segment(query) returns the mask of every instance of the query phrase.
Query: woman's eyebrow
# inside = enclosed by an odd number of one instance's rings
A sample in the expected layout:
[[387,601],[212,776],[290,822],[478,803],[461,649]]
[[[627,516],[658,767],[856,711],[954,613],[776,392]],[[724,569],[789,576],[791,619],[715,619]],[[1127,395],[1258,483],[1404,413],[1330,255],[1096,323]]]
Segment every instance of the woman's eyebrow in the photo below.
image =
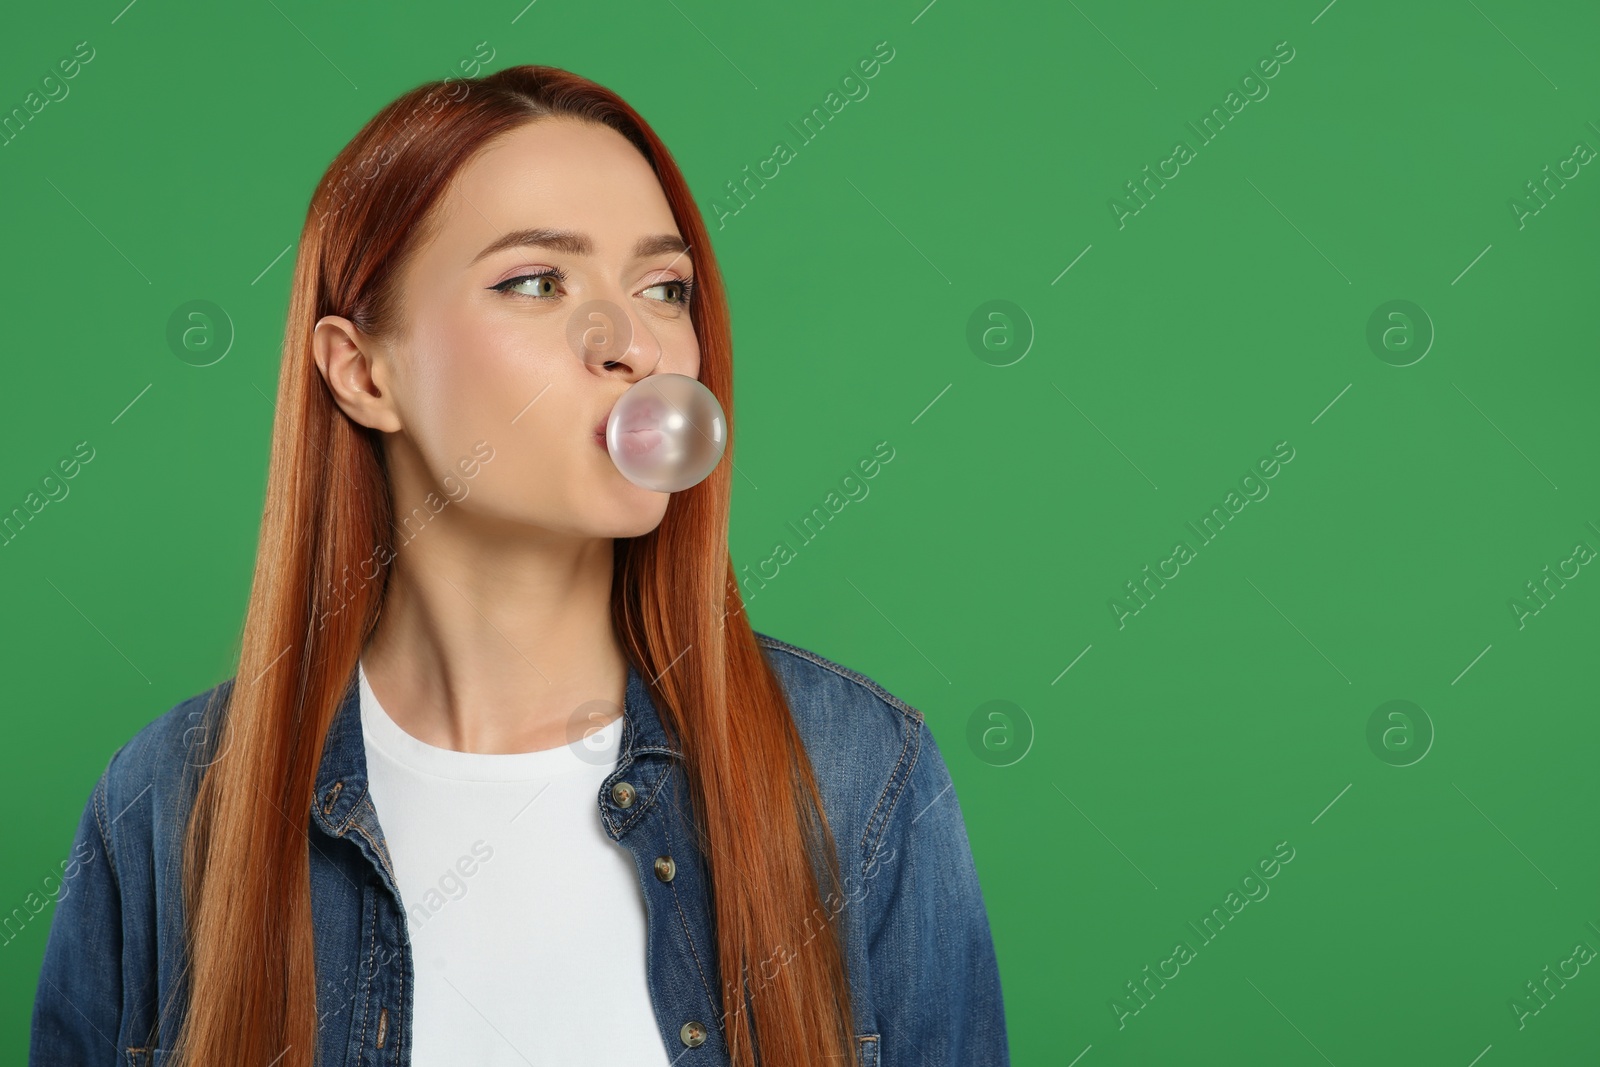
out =
[[[594,249],[593,241],[585,234],[549,228],[527,228],[512,231],[501,236],[481,250],[468,265],[472,265],[497,252],[513,247],[541,247],[576,255],[590,255]],[[667,252],[685,253],[689,248],[680,236],[672,233],[641,237],[634,247],[633,258],[643,258]]]

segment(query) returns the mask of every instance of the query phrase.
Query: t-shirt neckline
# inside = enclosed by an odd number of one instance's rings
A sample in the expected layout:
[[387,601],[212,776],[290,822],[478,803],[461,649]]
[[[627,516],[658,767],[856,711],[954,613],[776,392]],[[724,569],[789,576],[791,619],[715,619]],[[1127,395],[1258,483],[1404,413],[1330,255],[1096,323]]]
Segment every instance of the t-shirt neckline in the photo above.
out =
[[360,714],[365,738],[386,756],[415,771],[441,778],[476,781],[513,781],[542,780],[585,771],[601,778],[615,766],[618,754],[623,716],[619,716],[604,726],[567,745],[520,753],[489,753],[463,752],[432,745],[407,733],[387,714],[372,689],[363,666],[358,660]]

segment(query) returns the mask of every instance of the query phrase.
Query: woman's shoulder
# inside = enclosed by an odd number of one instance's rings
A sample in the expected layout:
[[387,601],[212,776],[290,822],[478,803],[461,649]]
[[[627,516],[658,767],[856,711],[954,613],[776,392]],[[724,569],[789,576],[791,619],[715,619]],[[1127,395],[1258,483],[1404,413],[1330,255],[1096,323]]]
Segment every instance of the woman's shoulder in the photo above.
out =
[[123,786],[134,780],[148,781],[152,773],[184,765],[199,766],[215,746],[208,744],[210,732],[216,729],[217,718],[207,713],[213,704],[225,701],[233,685],[233,678],[229,679],[181,700],[146,723],[112,754],[107,766],[108,780]]
[[804,648],[757,631],[756,638],[783,687],[794,718],[809,747],[814,743],[822,748],[811,752],[814,761],[836,752],[842,757],[856,762],[889,756],[898,760],[913,756],[926,726],[922,712],[863,673]]
[[216,746],[208,742],[219,720],[207,712],[213,701],[224,701],[233,684],[232,678],[185,698],[150,720],[111,754],[88,802],[107,845],[113,867],[118,868],[122,851],[160,849],[159,839],[181,833],[201,770],[217,757]]
[[[109,755],[79,814],[69,857],[63,864],[41,970],[32,1023],[32,1062],[105,1062],[99,1058],[110,1035],[143,1035],[155,1026],[147,1007],[167,999],[169,976],[183,971],[182,845],[193,798],[206,727],[208,702],[228,688],[225,682],[180,701],[146,723]],[[114,995],[119,988],[140,993],[125,1003]]]
[[[868,676],[811,651],[758,631],[754,631],[758,643],[768,650],[768,660],[784,677],[785,684],[799,683],[799,696],[810,705],[825,703],[830,696],[838,704],[849,705],[849,710],[859,714],[866,708],[868,714],[892,712],[885,717],[892,726],[900,727],[902,719],[918,725],[924,720],[921,712],[887,690]],[[819,710],[808,706],[805,711]]]
[[756,637],[783,686],[793,717],[814,769],[831,823],[851,836],[860,862],[868,865],[925,779],[945,777],[945,765],[922,712],[865,674],[799,646],[756,631]]
[[854,996],[877,1018],[893,1018],[894,1032],[880,1034],[883,1063],[910,1063],[917,1049],[942,1049],[939,1063],[1009,1064],[997,959],[965,820],[949,768],[922,712],[862,673],[807,650],[758,632],[755,636],[785,686],[794,717],[814,765],[841,860],[853,861],[839,893],[828,897],[833,913],[855,917],[846,921]]

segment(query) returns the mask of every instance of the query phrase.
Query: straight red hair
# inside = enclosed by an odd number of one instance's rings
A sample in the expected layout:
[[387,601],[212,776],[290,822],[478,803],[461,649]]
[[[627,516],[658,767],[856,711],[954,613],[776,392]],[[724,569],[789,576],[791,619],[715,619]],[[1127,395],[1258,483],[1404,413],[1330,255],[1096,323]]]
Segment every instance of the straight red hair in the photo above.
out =
[[[379,612],[389,568],[382,553],[372,580],[346,581],[387,543],[394,519],[379,437],[338,408],[312,358],[312,327],[327,313],[347,316],[371,336],[390,336],[402,325],[396,282],[407,258],[429,236],[430,212],[457,171],[492,139],[542,117],[565,116],[607,125],[629,139],[652,165],[697,267],[693,320],[701,355],[700,378],[733,421],[731,337],[726,295],[703,219],[678,166],[648,124],[614,92],[565,70],[524,64],[478,78],[425,83],[385,106],[339,153],[316,186],[299,243],[289,303],[259,547],[234,686],[208,717],[221,752],[204,771],[186,831],[184,871],[188,996],[170,1063],[194,1067],[258,1067],[284,1049],[276,1067],[313,1067],[318,1033],[308,840],[314,783],[329,726]],[[770,977],[763,967],[823,910],[823,888],[837,895],[840,871],[813,772],[784,696],[743,611],[727,543],[732,464],[724,461],[703,482],[672,496],[660,526],[646,535],[616,541],[611,609],[614,629],[632,665],[650,684],[665,729],[684,754],[700,847],[709,867],[725,1036],[735,1067],[754,1067],[757,1032],[761,1067],[854,1063],[849,985],[838,935],[811,938]]]

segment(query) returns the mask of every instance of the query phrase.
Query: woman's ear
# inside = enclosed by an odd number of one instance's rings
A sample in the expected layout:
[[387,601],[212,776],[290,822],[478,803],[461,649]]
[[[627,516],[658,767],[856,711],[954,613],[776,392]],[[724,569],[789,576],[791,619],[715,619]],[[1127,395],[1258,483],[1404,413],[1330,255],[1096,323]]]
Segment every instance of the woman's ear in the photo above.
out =
[[396,432],[402,428],[390,386],[392,370],[387,350],[363,333],[349,320],[340,316],[328,315],[321,318],[314,327],[312,351],[318,368],[341,409],[358,424],[387,432]]

